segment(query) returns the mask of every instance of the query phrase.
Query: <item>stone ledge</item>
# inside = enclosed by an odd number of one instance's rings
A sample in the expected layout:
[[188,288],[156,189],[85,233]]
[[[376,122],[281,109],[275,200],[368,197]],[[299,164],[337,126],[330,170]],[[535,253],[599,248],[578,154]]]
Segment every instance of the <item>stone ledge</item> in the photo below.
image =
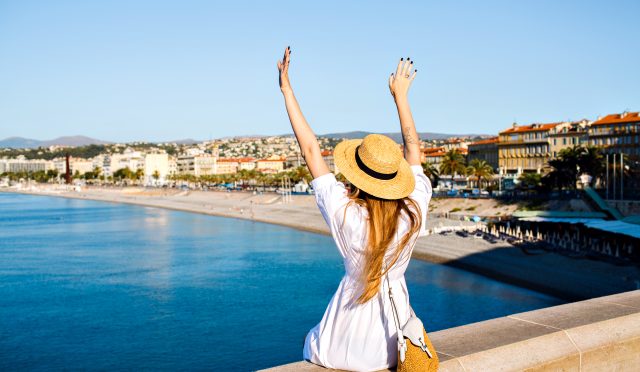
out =
[[[430,333],[430,337],[441,359],[440,371],[532,371],[553,370],[600,371],[604,370],[635,371],[640,364],[640,290],[608,296],[521,313]],[[263,370],[270,372],[305,371],[327,371],[328,369],[306,362],[298,362]]]

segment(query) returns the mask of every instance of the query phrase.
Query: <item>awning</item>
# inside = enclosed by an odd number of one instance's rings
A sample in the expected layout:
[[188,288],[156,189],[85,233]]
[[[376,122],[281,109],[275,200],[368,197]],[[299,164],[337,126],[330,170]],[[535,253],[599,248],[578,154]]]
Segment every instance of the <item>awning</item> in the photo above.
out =
[[563,218],[541,217],[525,217],[518,220],[537,222],[551,222],[570,223],[574,224],[581,223],[588,227],[603,230],[609,232],[627,235],[633,237],[640,239],[640,227],[639,225],[616,220],[608,220],[588,218]]

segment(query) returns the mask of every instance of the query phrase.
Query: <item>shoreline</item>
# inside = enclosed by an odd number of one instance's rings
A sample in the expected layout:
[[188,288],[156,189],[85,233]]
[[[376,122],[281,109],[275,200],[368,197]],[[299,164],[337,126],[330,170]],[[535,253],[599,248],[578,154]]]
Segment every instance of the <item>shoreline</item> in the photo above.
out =
[[[572,259],[558,254],[531,255],[512,245],[501,241],[492,245],[483,239],[463,238],[454,234],[448,235],[432,234],[419,238],[412,255],[414,259],[445,265],[471,272],[502,282],[569,301],[580,300],[637,289],[640,285],[640,268],[619,266],[597,261]],[[147,190],[136,188],[89,188],[77,191],[37,189],[33,190],[13,190],[0,187],[0,192],[57,197],[134,205],[229,218],[236,218],[263,223],[268,223],[318,234],[331,235],[329,230],[316,205],[314,196],[294,196],[291,203],[282,203],[279,195],[268,194],[234,193],[211,191]],[[445,224],[462,226],[466,222],[429,218],[427,228],[434,228]],[[470,221],[466,226],[475,226]]]

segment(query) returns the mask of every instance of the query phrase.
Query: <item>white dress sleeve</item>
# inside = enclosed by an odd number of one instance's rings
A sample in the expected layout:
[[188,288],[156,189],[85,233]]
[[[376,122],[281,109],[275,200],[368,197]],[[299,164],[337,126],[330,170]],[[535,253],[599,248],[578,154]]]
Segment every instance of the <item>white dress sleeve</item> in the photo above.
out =
[[333,173],[328,173],[318,177],[311,181],[311,185],[314,191],[317,204],[324,219],[328,225],[342,255],[344,258],[346,255],[347,245],[344,241],[344,237],[341,237],[341,230],[344,220],[345,207],[349,201],[345,185],[341,182],[337,181]]
[[432,195],[432,187],[430,179],[425,175],[421,165],[412,165],[411,168],[415,178],[415,190],[408,196],[417,203],[420,208],[422,225],[418,236],[422,236],[426,235],[426,225],[427,227],[426,219],[428,210],[428,206]]

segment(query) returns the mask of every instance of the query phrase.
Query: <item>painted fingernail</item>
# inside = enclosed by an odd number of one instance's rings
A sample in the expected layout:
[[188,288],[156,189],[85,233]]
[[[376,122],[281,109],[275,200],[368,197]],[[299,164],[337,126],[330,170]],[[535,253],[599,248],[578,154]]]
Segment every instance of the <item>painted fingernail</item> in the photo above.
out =
[[407,56],[407,60],[410,60],[409,56],[408,58]]
[[416,68],[414,72],[417,72],[417,70]]
[[411,64],[413,64],[413,61],[411,61]]
[[405,58],[401,58],[401,61],[405,60],[403,59]]

